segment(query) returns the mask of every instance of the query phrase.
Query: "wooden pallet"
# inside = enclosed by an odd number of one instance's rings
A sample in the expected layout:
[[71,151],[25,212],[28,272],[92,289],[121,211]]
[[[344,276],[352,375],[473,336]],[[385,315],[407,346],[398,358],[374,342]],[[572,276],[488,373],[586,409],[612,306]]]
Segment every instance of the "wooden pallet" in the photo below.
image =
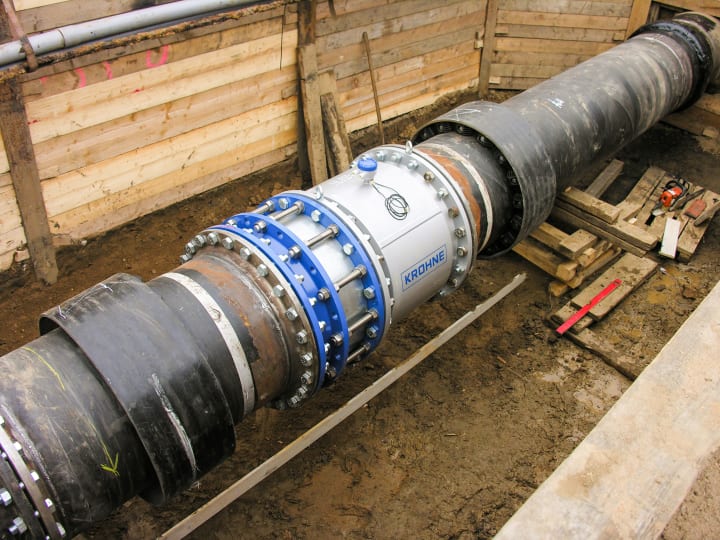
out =
[[[571,187],[559,195],[551,214],[552,221],[573,232],[566,232],[548,222],[544,223],[525,240],[514,247],[514,251],[555,278],[549,285],[549,292],[554,296],[559,296],[582,285],[587,278],[609,265],[625,252],[641,257],[657,247],[662,240],[667,219],[676,219],[679,223],[679,234],[677,240],[677,258],[682,262],[687,262],[695,252],[708,226],[709,221],[699,227],[694,226],[694,219],[684,215],[684,209],[654,217],[653,211],[666,184],[672,177],[657,167],[648,168],[622,202],[614,206],[599,198],[622,171],[622,162],[614,159],[596,178],[584,192]],[[716,193],[705,191],[701,197],[709,207],[720,198]],[[692,187],[691,192],[702,189],[697,185]]]

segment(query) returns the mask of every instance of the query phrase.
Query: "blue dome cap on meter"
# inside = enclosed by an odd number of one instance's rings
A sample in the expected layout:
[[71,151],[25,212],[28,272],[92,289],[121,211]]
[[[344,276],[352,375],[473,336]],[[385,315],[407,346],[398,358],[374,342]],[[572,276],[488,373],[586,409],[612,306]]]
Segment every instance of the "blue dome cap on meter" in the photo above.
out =
[[369,157],[365,157],[358,160],[357,166],[360,171],[367,172],[372,172],[377,170],[377,161],[374,159]]

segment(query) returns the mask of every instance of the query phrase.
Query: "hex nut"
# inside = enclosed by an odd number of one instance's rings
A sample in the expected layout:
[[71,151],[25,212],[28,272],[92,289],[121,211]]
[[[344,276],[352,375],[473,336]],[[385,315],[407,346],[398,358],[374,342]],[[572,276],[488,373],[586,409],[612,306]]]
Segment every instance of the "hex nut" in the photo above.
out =
[[304,330],[300,330],[296,335],[296,341],[300,344],[306,344],[308,341],[308,335],[306,331]]
[[428,171],[424,173],[424,180],[429,183],[433,181],[435,179],[435,175],[432,172]]
[[354,248],[351,243],[347,243],[343,245],[343,252],[348,256],[352,255],[354,252]]
[[379,161],[384,161],[386,156],[385,152],[380,150],[375,153],[376,160]]
[[411,170],[417,169],[418,165],[417,161],[414,160],[410,160],[407,164],[407,168]]
[[286,292],[284,288],[280,285],[275,285],[273,288],[273,293],[276,297],[280,298],[284,296]]
[[461,246],[459,247],[458,247],[456,252],[458,256],[463,257],[465,257],[467,254],[467,250],[465,247]]
[[8,490],[4,488],[0,488],[0,504],[5,507],[9,506],[12,502],[12,496]]
[[313,380],[313,376],[312,372],[308,371],[306,371],[301,375],[300,380],[301,380],[303,384],[307,385],[311,384]]
[[251,255],[251,250],[246,247],[242,247],[239,251],[241,258],[248,261]]
[[464,228],[460,227],[455,229],[454,233],[457,238],[464,238],[466,234],[466,232]]
[[322,216],[321,212],[318,210],[313,210],[310,215],[311,219],[315,222],[319,222]]
[[187,254],[182,254],[180,257],[180,264],[184,264],[192,260],[192,256],[191,256]]
[[308,367],[312,365],[313,357],[311,353],[306,353],[301,356],[300,361],[300,362],[303,366]]
[[441,199],[445,199],[448,195],[448,192],[444,189],[440,189],[437,193],[439,198]]
[[298,317],[298,313],[296,309],[294,308],[289,308],[286,312],[285,314],[287,318],[291,321],[295,321]]
[[365,332],[367,337],[371,339],[375,339],[377,337],[378,333],[378,328],[374,325],[372,325],[367,328]]
[[18,516],[18,517],[14,518],[11,524],[7,529],[9,533],[13,536],[20,536],[24,534],[28,530],[26,524],[22,518]]
[[375,298],[376,295],[374,287],[371,286],[366,288],[363,291],[363,295],[366,299],[370,300]]
[[266,277],[269,273],[269,271],[268,267],[264,264],[260,264],[259,266],[258,264],[257,270],[258,274],[262,277]]
[[289,204],[289,202],[287,198],[283,197],[278,200],[278,205],[280,209],[284,210],[288,208]]
[[288,256],[291,258],[295,259],[301,256],[302,251],[300,247],[296,245],[293,245],[288,251]]
[[185,246],[185,253],[190,256],[194,255],[196,252],[196,247],[192,242],[188,242]]
[[193,239],[192,242],[197,248],[201,248],[205,246],[207,244],[207,240],[205,236],[201,234],[197,234]]
[[229,237],[224,237],[222,241],[222,246],[229,250],[233,250],[235,244],[233,239]]
[[253,226],[253,230],[257,233],[264,233],[267,229],[267,223],[263,221],[259,221]]
[[207,242],[211,245],[216,245],[220,242],[218,234],[214,232],[210,232],[207,236]]

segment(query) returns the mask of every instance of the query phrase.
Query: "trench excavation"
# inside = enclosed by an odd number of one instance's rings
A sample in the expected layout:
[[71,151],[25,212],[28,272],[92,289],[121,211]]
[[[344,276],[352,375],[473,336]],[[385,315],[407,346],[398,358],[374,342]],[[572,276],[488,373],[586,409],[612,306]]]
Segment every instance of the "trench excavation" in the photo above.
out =
[[2,537],[59,538],[75,535],[137,494],[158,505],[189,486],[235,451],[234,425],[265,404],[280,409],[299,407],[340,374],[349,362],[361,361],[384,340],[393,324],[430,299],[452,293],[462,285],[477,258],[501,256],[547,218],[558,190],[574,183],[586,168],[614,153],[671,112],[691,105],[709,86],[720,83],[720,31],[714,18],[689,12],[642,28],[628,41],[501,104],[478,102],[463,105],[423,126],[407,145],[383,145],[359,155],[348,170],[308,191],[285,192],[265,201],[254,212],[240,213],[197,234],[186,244],[181,266],[146,283],[128,274],[117,274],[41,315],[39,338],[0,358],[0,521]]

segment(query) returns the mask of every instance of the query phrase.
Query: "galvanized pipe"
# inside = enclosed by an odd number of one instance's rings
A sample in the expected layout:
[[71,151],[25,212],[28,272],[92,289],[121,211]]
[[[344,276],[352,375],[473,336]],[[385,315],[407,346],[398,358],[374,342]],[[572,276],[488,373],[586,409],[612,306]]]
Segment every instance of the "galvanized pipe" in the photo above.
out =
[[720,74],[720,35],[714,18],[686,14],[675,21],[652,24],[626,43],[500,105],[480,102],[462,106],[424,126],[414,138],[416,145],[383,145],[360,156],[347,171],[306,192],[286,192],[199,234],[186,244],[180,267],[147,283],[120,273],[44,314],[40,338],[0,358],[0,500],[11,499],[0,515],[0,528],[11,533],[25,527],[33,536],[59,538],[98,520],[137,494],[159,503],[191,484],[230,454],[236,445],[233,426],[259,406],[298,407],[342,372],[347,363],[360,360],[379,345],[392,324],[429,299],[454,292],[467,277],[477,256],[495,256],[523,238],[549,213],[557,189],[572,182],[581,170],[640,134],[664,114],[691,103]]
[[[188,18],[208,15],[218,11],[230,9],[259,2],[256,0],[180,0],[169,3],[137,10],[112,16],[67,26],[28,36],[30,45],[37,56],[92,42],[108,37],[136,31]],[[25,60],[25,53],[20,40],[0,44],[0,68]]]

